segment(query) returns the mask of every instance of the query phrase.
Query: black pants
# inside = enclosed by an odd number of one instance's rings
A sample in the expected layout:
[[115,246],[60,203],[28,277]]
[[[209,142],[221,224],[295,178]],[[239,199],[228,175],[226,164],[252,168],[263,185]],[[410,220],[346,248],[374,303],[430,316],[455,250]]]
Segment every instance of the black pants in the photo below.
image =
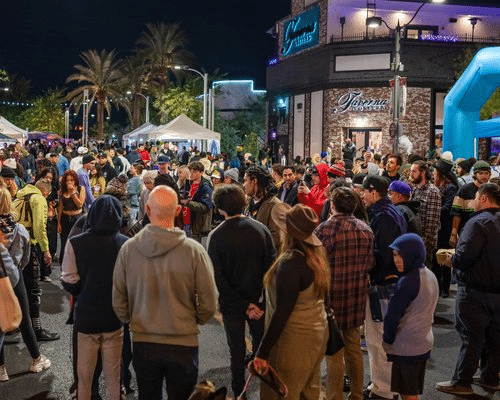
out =
[[250,333],[252,337],[252,351],[256,352],[263,336],[264,330],[264,317],[258,320],[251,320],[244,313],[235,315],[227,315],[223,314],[224,327],[230,352],[230,360],[232,379],[232,389],[235,398],[241,394],[245,384],[245,366],[244,362],[246,354],[245,329],[245,323],[248,323]]
[[196,385],[198,374],[198,347],[191,347],[161,344],[138,342],[133,342],[133,365],[136,373],[139,395],[139,400],[162,400],[162,394],[163,382],[165,379],[167,394],[169,399],[181,400],[187,400]]
[[42,254],[39,245],[37,244],[31,246],[31,251],[30,258],[27,265],[23,270],[23,277],[27,295],[29,307],[29,312],[31,319],[40,318],[40,304],[42,292],[40,286],[40,262]]
[[[32,358],[35,359],[40,356],[39,346],[38,345],[30,316],[30,312],[28,298],[23,278],[23,274],[20,274],[19,281],[13,290],[19,302],[22,314],[22,319],[19,327],[21,331],[22,338]],[[4,347],[2,346],[0,353],[0,365],[4,365]]]
[[[47,223],[46,230],[49,243],[49,251],[53,259],[56,255],[57,249],[57,217],[52,218],[48,218]],[[40,270],[40,277],[42,278],[51,274],[51,269],[50,265],[47,265],[43,259],[41,259]]]
[[439,285],[439,293],[449,295],[449,291],[451,280],[451,268],[444,266],[439,265],[436,258],[436,255],[434,254],[432,267],[432,271],[435,275]]
[[71,229],[77,220],[82,214],[74,215],[67,215],[63,213],[60,218],[61,228],[62,230],[60,235],[61,241],[61,245],[59,261],[62,266],[64,252],[66,243]]

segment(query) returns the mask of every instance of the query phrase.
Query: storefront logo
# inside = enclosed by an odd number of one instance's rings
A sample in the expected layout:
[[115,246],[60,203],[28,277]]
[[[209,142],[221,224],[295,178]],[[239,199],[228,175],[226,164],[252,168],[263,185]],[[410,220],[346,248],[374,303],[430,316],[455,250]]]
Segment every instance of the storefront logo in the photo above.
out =
[[315,7],[310,10],[292,19],[285,24],[284,29],[284,37],[282,51],[282,56],[287,56],[317,45],[319,42],[319,20],[320,12],[319,7]]
[[337,114],[341,114],[350,111],[356,112],[369,111],[386,111],[388,108],[389,100],[383,99],[367,99],[362,97],[363,93],[361,92],[349,92],[339,97],[337,101],[337,106],[332,108],[332,113]]

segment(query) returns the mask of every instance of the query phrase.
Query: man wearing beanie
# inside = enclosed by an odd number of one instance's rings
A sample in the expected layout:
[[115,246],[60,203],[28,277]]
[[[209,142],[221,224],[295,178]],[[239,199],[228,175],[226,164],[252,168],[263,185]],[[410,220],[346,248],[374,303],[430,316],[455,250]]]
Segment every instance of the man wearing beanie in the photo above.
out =
[[6,186],[8,190],[11,195],[12,199],[15,199],[18,189],[17,185],[15,181],[16,175],[14,170],[10,168],[4,166],[1,171],[0,175],[3,179]]
[[470,158],[466,160],[462,159],[457,159],[456,164],[457,164],[457,168],[458,182],[460,186],[462,186],[468,183],[472,183],[473,181],[473,177],[471,173],[472,166],[475,164],[476,160],[474,158]]
[[456,246],[458,240],[458,236],[465,224],[474,212],[474,201],[476,193],[480,185],[488,182],[491,176],[491,167],[487,162],[480,160],[475,163],[472,169],[474,181],[465,185],[460,187],[454,199],[450,215],[453,216],[452,227],[452,231],[450,237],[450,245],[454,247]]
[[408,183],[394,179],[389,186],[389,197],[392,203],[397,206],[404,216],[408,226],[408,233],[415,233],[421,236],[422,232],[421,220],[418,213],[420,205],[420,201],[416,200],[410,200],[412,190]]
[[95,158],[89,154],[85,154],[82,158],[82,167],[77,172],[78,177],[80,185],[84,187],[86,193],[85,204],[86,210],[90,209],[90,207],[94,200],[93,192],[92,191],[89,180],[89,173],[95,166]]

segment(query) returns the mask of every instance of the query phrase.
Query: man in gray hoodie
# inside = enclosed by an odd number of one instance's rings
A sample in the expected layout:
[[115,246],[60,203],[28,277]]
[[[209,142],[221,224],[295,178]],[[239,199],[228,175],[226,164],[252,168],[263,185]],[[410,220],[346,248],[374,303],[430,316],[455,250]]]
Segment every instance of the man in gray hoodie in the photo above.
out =
[[115,267],[113,281],[113,305],[116,315],[125,323],[129,323],[133,336],[133,363],[136,374],[140,400],[158,400],[162,398],[162,383],[166,381],[168,398],[179,400],[187,399],[196,384],[198,372],[198,324],[205,324],[217,310],[217,293],[212,266],[209,256],[200,244],[186,236],[184,231],[174,227],[174,219],[181,211],[175,191],[168,187],[161,185],[152,190],[146,206],[146,212],[151,222],[133,238],[126,242],[120,250]]

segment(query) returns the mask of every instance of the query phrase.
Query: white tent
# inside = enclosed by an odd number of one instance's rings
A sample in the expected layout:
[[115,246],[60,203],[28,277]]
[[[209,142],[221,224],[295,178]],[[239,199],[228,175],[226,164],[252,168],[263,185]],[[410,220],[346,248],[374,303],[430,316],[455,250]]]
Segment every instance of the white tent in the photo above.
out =
[[151,132],[151,137],[161,141],[181,140],[185,141],[190,140],[215,140],[220,141],[220,134],[209,129],[205,128],[193,121],[182,113],[181,115],[168,123],[168,124],[159,126]]
[[17,140],[21,141],[26,138],[27,138],[27,133],[24,129],[19,128],[4,118],[0,116],[0,133],[9,137],[13,139],[13,140]]
[[122,140],[126,146],[127,143],[145,141],[149,140],[151,132],[155,130],[157,127],[151,123],[147,122],[131,132],[127,134],[123,135]]

